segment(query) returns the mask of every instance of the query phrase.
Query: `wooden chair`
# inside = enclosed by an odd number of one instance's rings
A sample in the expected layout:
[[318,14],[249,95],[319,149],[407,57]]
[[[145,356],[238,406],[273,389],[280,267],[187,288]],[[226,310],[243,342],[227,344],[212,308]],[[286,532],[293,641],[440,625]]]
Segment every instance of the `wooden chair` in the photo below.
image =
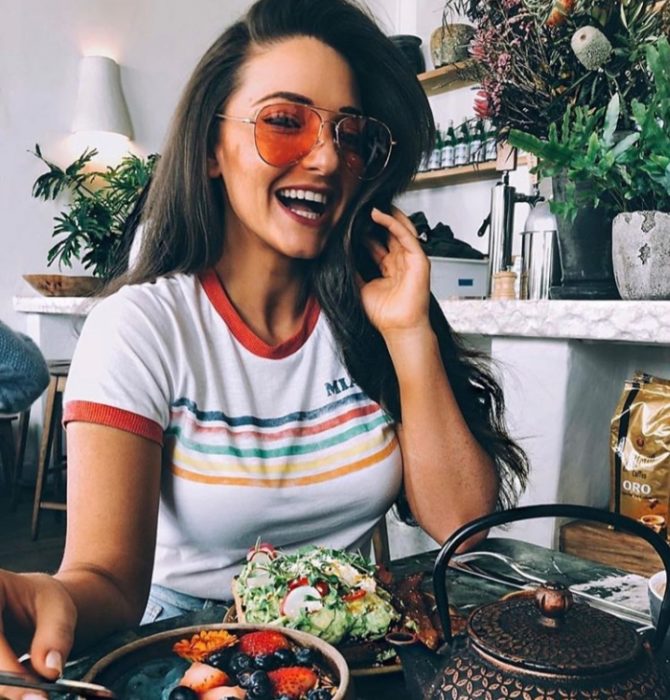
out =
[[44,495],[45,486],[49,476],[54,476],[55,497],[63,493],[63,477],[66,472],[66,461],[63,450],[64,444],[64,435],[62,425],[62,399],[66,384],[70,361],[58,360],[53,360],[48,362],[50,377],[47,393],[37,469],[32,518],[32,537],[34,541],[38,537],[40,515],[42,510],[66,511],[65,495],[59,500],[45,500]]
[[[30,416],[30,407],[23,412],[15,414],[0,414],[0,461],[2,462],[4,486],[7,493],[11,494],[11,505],[15,507],[18,494],[18,482],[22,473]],[[13,422],[18,419],[18,441],[14,436]]]
[[387,525],[385,516],[379,522],[372,534],[372,545],[376,564],[381,565],[387,569],[391,560],[390,555],[390,550]]

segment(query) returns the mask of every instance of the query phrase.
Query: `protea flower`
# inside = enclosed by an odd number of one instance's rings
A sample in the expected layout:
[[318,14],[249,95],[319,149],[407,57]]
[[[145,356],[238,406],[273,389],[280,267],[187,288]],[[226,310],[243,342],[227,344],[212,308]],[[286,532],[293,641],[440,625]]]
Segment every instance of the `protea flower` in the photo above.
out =
[[571,47],[577,58],[588,70],[596,70],[606,62],[611,54],[612,50],[612,45],[608,39],[598,28],[591,26],[585,26],[576,31],[572,37],[571,42]]
[[492,116],[490,96],[487,91],[482,89],[477,92],[475,98],[473,107],[475,114],[483,120]]

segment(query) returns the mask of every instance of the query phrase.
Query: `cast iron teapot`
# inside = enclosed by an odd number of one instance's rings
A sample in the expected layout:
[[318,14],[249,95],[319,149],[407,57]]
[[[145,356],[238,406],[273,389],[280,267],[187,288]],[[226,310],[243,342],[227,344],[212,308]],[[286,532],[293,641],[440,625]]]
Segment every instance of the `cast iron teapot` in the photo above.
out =
[[494,700],[669,700],[670,684],[660,651],[670,622],[670,585],[666,588],[656,632],[651,641],[642,637],[626,622],[572,598],[570,591],[564,585],[548,583],[538,588],[534,595],[518,596],[480,606],[469,615],[465,637],[452,638],[446,583],[446,567],[457,549],[474,534],[501,524],[541,517],[564,517],[599,521],[640,536],[654,547],[662,560],[670,582],[670,547],[660,535],[633,519],[584,506],[554,504],[525,507],[488,515],[466,524],[453,534],[439,551],[433,571],[433,585],[446,643],[438,653],[432,652],[409,635],[390,635],[386,638],[395,646],[401,658],[411,700],[468,700],[475,698]]

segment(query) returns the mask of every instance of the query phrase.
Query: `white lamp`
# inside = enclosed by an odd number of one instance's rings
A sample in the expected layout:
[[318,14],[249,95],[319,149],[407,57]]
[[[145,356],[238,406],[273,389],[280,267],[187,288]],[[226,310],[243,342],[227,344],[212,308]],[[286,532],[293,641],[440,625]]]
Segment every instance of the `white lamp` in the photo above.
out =
[[81,59],[79,70],[79,83],[75,114],[72,128],[72,132],[109,132],[122,135],[130,139],[132,135],[132,128],[128,111],[121,87],[119,66],[113,59],[102,56],[86,56]]

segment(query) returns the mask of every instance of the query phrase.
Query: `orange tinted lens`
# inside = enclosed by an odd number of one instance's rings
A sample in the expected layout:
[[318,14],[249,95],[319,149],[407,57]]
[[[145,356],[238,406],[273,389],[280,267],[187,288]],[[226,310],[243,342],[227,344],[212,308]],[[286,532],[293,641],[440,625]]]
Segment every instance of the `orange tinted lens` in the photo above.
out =
[[278,167],[297,162],[311,151],[317,141],[321,124],[320,115],[305,105],[287,103],[266,106],[258,114],[255,125],[255,137],[257,150],[262,159],[269,164]]
[[360,179],[371,179],[380,174],[385,167],[389,157],[392,144],[391,134],[387,126],[376,119],[364,117],[349,117],[341,120],[338,124],[338,142],[346,164]]

